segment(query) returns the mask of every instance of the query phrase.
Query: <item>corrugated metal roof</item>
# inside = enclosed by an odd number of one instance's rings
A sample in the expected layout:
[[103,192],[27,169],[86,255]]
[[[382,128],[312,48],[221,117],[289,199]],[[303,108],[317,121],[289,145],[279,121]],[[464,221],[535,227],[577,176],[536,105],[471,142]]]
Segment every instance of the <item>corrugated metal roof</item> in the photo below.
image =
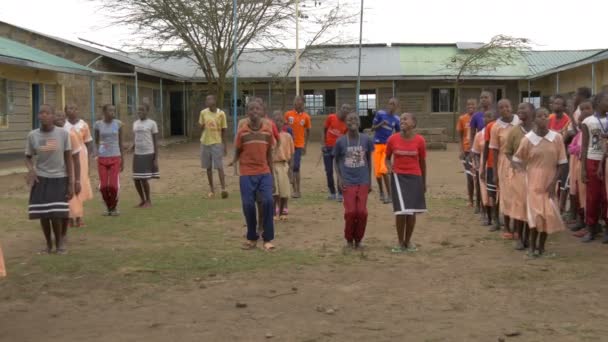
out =
[[602,51],[601,49],[597,49],[593,50],[564,50],[542,51],[528,51],[524,53],[526,59],[530,70],[530,75],[535,75],[560,66],[576,62],[590,57]]
[[91,74],[94,70],[71,61],[31,47],[3,37],[0,37],[0,56],[3,57],[3,61],[8,63],[33,67],[41,69],[57,71],[69,73],[86,74]]

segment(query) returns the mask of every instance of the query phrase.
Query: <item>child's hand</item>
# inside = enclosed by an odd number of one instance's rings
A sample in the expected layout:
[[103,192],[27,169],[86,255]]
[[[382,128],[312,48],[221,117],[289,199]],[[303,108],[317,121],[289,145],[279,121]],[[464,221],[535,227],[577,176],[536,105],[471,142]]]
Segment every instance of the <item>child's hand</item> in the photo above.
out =
[[548,194],[549,198],[555,198],[556,194],[556,184],[555,182],[551,182],[547,187],[546,191]]
[[39,182],[39,180],[34,170],[31,171],[27,173],[26,179],[27,185],[31,187],[35,185],[35,184]]
[[233,167],[235,163],[234,164],[234,159],[233,161],[230,161],[229,165],[228,163],[228,167]]

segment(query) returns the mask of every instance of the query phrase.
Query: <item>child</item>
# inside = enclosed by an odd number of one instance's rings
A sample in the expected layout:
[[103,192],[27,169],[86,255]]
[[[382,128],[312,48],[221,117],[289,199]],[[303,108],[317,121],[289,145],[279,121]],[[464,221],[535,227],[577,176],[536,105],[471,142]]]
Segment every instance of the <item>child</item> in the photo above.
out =
[[[74,193],[70,202],[81,192],[81,179],[80,175],[81,171],[80,162],[80,153],[82,148],[77,134],[74,130],[66,130],[69,135],[70,143],[72,150],[72,166],[74,186]],[[67,242],[67,231],[70,220],[74,221],[79,213],[72,211],[72,207],[70,207],[69,218],[65,220],[62,229],[62,237],[64,244]],[[60,128],[65,128],[66,118],[66,113],[59,111],[57,111],[54,116],[54,125]]]
[[[484,153],[485,137],[485,127],[476,133],[473,146],[471,150],[473,154],[473,163],[477,180],[478,196],[478,200],[483,208],[481,212],[482,219],[487,222],[489,216],[490,223],[491,225],[491,210],[486,183],[485,180],[481,179],[481,169],[483,165],[486,165],[486,158]],[[492,112],[485,112],[483,116],[483,122],[484,126],[491,122],[493,118]]]
[[526,170],[528,223],[530,227],[530,239],[529,256],[538,257],[544,255],[547,235],[564,230],[564,225],[555,201],[556,191],[556,184],[559,178],[567,169],[567,162],[564,143],[560,134],[548,129],[548,110],[541,108],[536,111],[535,128],[525,136],[513,158],[513,162],[518,163]]
[[119,212],[117,208],[119,195],[120,185],[119,179],[124,167],[123,158],[123,138],[122,121],[114,119],[115,113],[115,106],[107,104],[102,107],[103,115],[103,119],[95,122],[94,127],[94,133],[95,143],[98,148],[97,156],[97,160],[100,184],[99,189],[107,208],[103,216],[118,216]]
[[507,136],[514,126],[518,125],[520,121],[517,115],[513,115],[511,103],[508,99],[501,99],[498,103],[498,109],[501,117],[492,128],[491,134],[491,138],[489,147],[494,155],[493,166],[494,171],[493,175],[494,179],[494,183],[499,191],[499,201],[504,217],[504,229],[503,238],[508,239],[513,239],[514,235],[511,231],[510,222],[511,210],[513,198],[511,195],[511,185],[512,169],[509,161],[504,152],[506,144]]
[[[274,211],[279,220],[287,220],[287,203],[290,196],[289,166],[289,162],[295,150],[293,139],[289,133],[281,131],[279,135],[279,141],[273,152],[273,157],[274,195]],[[277,127],[282,127],[284,124],[284,120],[283,115],[277,111],[274,114],[274,121]]]
[[304,110],[304,97],[297,95],[294,100],[294,109],[285,113],[285,119],[288,125],[292,128],[295,150],[293,158],[292,173],[293,171],[293,191],[292,198],[301,198],[301,179],[300,174],[301,158],[306,152],[307,145],[311,126],[311,118]]
[[573,236],[582,237],[588,232],[585,228],[586,184],[581,181],[581,171],[582,165],[581,161],[582,139],[582,132],[580,128],[582,123],[585,119],[593,114],[593,103],[589,100],[584,100],[579,103],[577,107],[579,111],[578,115],[578,120],[574,120],[572,127],[576,132],[567,150],[571,156],[569,165],[570,165],[569,177],[570,185],[569,185],[571,204],[571,213],[576,222],[570,229],[575,232]]
[[[562,135],[562,138],[566,139],[568,134],[568,128],[570,124],[570,118],[566,112],[566,101],[564,97],[558,94],[552,97],[551,106],[553,113],[549,115],[549,119],[548,128]],[[562,213],[565,209],[568,193],[568,172],[558,182],[559,196],[559,204],[560,210]]]
[[273,202],[272,149],[274,142],[271,126],[262,124],[263,106],[259,101],[250,101],[247,106],[248,123],[239,130],[235,139],[235,155],[230,167],[239,161],[240,179],[240,188],[243,210],[247,225],[247,240],[243,245],[242,249],[255,249],[259,238],[257,230],[256,203],[256,195],[260,192],[263,215],[263,248],[267,251],[271,251],[276,247],[271,243],[274,238],[273,211]]
[[[473,98],[467,100],[467,113],[462,114],[459,118],[456,128],[460,135],[460,158],[464,165],[466,177],[469,203],[470,208],[474,206],[474,175],[471,170],[472,158],[470,151],[471,150],[470,129],[470,122],[477,106],[477,100]],[[479,207],[475,208],[476,213],[479,213]]]
[[416,116],[410,113],[403,113],[400,119],[401,132],[393,134],[388,140],[386,164],[392,175],[391,179],[393,208],[396,216],[396,227],[398,238],[398,246],[392,249],[393,253],[413,252],[417,250],[415,244],[410,241],[416,224],[416,214],[427,212],[425,199],[426,187],[426,146],[425,139],[414,131],[417,124]]
[[222,110],[217,108],[215,95],[208,95],[205,102],[206,108],[200,112],[199,123],[202,129],[201,142],[201,167],[206,170],[210,189],[208,195],[209,199],[215,196],[215,191],[213,183],[213,168],[217,169],[221,187],[221,198],[228,198],[228,193],[226,190],[225,178],[222,159],[227,153],[226,136],[227,123],[225,114]]
[[[581,242],[589,243],[595,240],[595,236],[599,230],[599,219],[602,218],[607,224],[606,204],[607,206],[606,190],[604,182],[599,176],[601,168],[601,162],[604,156],[602,143],[608,133],[608,120],[606,116],[608,109],[608,92],[603,92],[596,95],[594,108],[595,114],[585,119],[582,124],[582,133],[581,160],[582,166],[581,177],[581,181],[586,184],[586,223],[588,232]],[[608,243],[608,228],[604,234],[604,243]]]
[[346,117],[352,110],[351,106],[343,103],[338,114],[330,114],[325,121],[322,140],[324,142],[322,149],[323,158],[329,193],[328,200],[342,200],[342,195],[340,189],[336,192],[336,188],[334,182],[334,177],[333,173],[334,167],[334,161],[333,150],[337,140],[342,136],[347,133],[347,127],[345,121]]
[[[488,201],[486,220],[484,223],[485,226],[490,226],[489,231],[493,232],[500,230],[499,213],[498,203],[496,202],[497,196],[497,187],[494,181],[494,153],[491,152],[489,147],[492,129],[497,119],[494,113],[486,111],[485,116],[491,115],[492,120],[488,122],[483,130],[484,132],[484,139],[483,156],[486,162],[481,164],[480,178],[485,184],[487,189]],[[494,219],[494,226],[492,226],[492,219]]]
[[140,203],[135,207],[140,208],[147,208],[152,206],[149,181],[148,180],[153,178],[157,179],[160,178],[158,163],[158,149],[157,142],[158,128],[155,121],[148,118],[149,106],[146,104],[139,106],[138,111],[139,120],[133,122],[134,142],[133,147],[134,151],[133,162],[133,177],[136,188],[140,198]]
[[4,261],[4,259],[1,247],[0,248],[0,278],[6,277],[7,273],[6,274],[6,269]]
[[54,126],[54,109],[50,106],[45,104],[40,106],[38,117],[41,127],[28,133],[25,151],[25,163],[28,169],[27,182],[31,189],[29,201],[29,219],[39,219],[46,239],[46,249],[40,252],[48,254],[52,252],[53,245],[51,231],[52,229],[55,239],[56,252],[61,255],[66,253],[62,238],[64,221],[69,218],[69,207],[68,202],[73,195],[74,181],[72,167],[71,145],[68,132],[63,129]]
[[84,213],[84,202],[94,198],[89,176],[89,157],[95,154],[93,143],[93,139],[88,124],[83,120],[78,117],[78,109],[76,105],[72,104],[65,105],[65,111],[67,118],[64,128],[69,131],[73,131],[77,134],[80,150],[79,154],[80,174],[80,185],[81,189],[80,193],[74,195],[69,202],[70,212],[70,219],[69,226],[78,227],[85,227],[83,219]]
[[368,192],[371,192],[371,154],[374,149],[373,142],[368,135],[359,133],[360,121],[358,113],[352,112],[346,116],[346,124],[348,128],[347,134],[338,139],[333,150],[338,186],[342,190],[343,196],[345,226],[344,231],[347,247],[359,249],[364,236],[368,218],[367,203]]
[[[398,113],[399,103],[397,98],[393,97],[389,99],[387,111],[380,110],[376,112],[372,124],[372,129],[374,132],[374,142],[375,146],[373,155],[375,175],[378,185],[380,201],[386,204],[391,203],[391,194],[389,186],[389,179],[387,169],[385,164],[386,156],[386,146],[388,138],[394,133],[400,131],[399,124],[399,118]],[[383,190],[386,189],[386,196]]]
[[[526,250],[528,243],[529,229],[526,224],[527,222],[527,195],[525,179],[526,175],[517,165],[510,165],[512,174],[509,185],[510,191],[509,195],[511,198],[511,207],[510,218],[513,219],[513,225],[516,238],[515,250]],[[535,108],[533,104],[529,103],[521,103],[518,107],[517,115],[522,122],[510,131],[507,137],[504,152],[505,156],[511,164],[513,155],[516,153],[524,136],[532,130],[535,119]]]

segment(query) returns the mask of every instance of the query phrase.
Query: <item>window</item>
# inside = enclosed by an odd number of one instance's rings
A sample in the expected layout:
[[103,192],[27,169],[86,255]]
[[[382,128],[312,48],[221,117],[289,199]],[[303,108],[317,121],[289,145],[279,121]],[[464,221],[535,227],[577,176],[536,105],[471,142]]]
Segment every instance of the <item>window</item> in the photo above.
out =
[[359,96],[359,116],[365,116],[369,115],[370,109],[373,113],[377,108],[375,90],[361,90]]
[[162,112],[161,103],[161,93],[159,89],[153,89],[153,102],[154,110],[159,113]]
[[304,90],[305,111],[311,115],[321,115],[325,113],[325,109],[324,96],[323,94],[315,94],[313,90]]
[[9,104],[9,91],[8,93],[9,85],[7,79],[0,79],[0,128],[8,128],[9,124],[8,120]]
[[128,115],[132,115],[135,114],[136,110],[135,105],[135,87],[133,86],[129,86],[128,84],[127,89],[127,111]]
[[435,113],[449,113],[453,112],[454,108],[454,88],[432,88],[432,106],[431,111]]
[[529,95],[527,91],[521,93],[522,102],[527,102],[531,103],[536,107],[534,108],[538,108],[541,106],[541,102],[542,98],[541,97],[541,93],[538,91],[531,91]]

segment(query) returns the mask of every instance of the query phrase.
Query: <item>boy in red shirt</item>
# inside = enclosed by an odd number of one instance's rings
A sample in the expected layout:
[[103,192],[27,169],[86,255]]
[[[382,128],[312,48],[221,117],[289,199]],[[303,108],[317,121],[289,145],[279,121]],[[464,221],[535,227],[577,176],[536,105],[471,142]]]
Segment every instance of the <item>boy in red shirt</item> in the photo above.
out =
[[411,240],[416,222],[416,215],[427,211],[425,199],[426,187],[426,146],[425,139],[420,135],[415,133],[417,121],[413,113],[403,113],[400,118],[400,132],[392,135],[387,141],[386,156],[386,164],[391,173],[391,190],[393,207],[396,218],[396,227],[398,238],[398,246],[392,249],[393,253],[410,252],[417,251],[415,244]]
[[301,157],[306,153],[306,149],[311,126],[311,120],[309,115],[304,110],[304,98],[301,96],[296,96],[294,102],[294,109],[285,113],[285,120],[292,129],[295,149],[292,168],[293,172],[293,191],[292,198],[301,198],[300,185],[300,175]]
[[338,192],[336,194],[336,190],[333,173],[334,167],[334,159],[333,150],[337,140],[342,136],[345,135],[348,129],[345,120],[347,115],[352,111],[352,106],[343,103],[338,114],[330,114],[325,121],[322,140],[325,144],[322,148],[323,158],[327,181],[327,185],[330,193],[327,199],[342,201],[342,194],[341,189],[337,188]]
[[262,120],[264,113],[262,104],[257,101],[252,101],[247,104],[248,123],[239,129],[235,141],[235,153],[234,160],[230,163],[231,167],[238,159],[240,174],[240,188],[243,210],[247,225],[247,240],[243,245],[243,249],[255,249],[259,236],[257,230],[256,201],[256,195],[260,193],[263,215],[263,230],[264,249],[268,251],[275,248],[271,242],[274,238],[273,214],[274,210],[273,193],[272,159],[273,135],[272,130],[269,125],[263,125]]

